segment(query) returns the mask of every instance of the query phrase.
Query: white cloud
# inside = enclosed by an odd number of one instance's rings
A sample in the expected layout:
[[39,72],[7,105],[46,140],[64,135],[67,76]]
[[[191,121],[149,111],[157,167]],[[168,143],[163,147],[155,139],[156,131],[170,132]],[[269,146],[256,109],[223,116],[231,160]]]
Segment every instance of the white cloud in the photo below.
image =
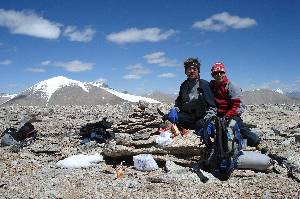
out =
[[168,39],[168,38],[177,33],[178,32],[172,29],[171,29],[167,31],[162,31],[161,29],[157,28],[147,28],[143,29],[131,28],[120,32],[108,34],[106,38],[109,41],[119,44],[131,43],[146,42],[157,42]]
[[44,66],[47,65],[48,65],[52,62],[49,60],[44,60],[46,61],[42,61],[40,64]]
[[122,77],[125,79],[140,79],[143,75],[147,75],[147,74],[151,73],[151,71],[143,66],[142,64],[134,64],[136,65],[131,65],[125,68],[130,71],[128,72],[129,73]]
[[300,83],[300,77],[298,77],[298,79],[294,82],[299,83]]
[[165,54],[164,52],[156,52],[154,53],[148,54],[144,56],[142,56],[146,59],[147,63],[154,64],[158,64],[163,62],[166,61]]
[[47,72],[46,71],[46,69],[42,68],[27,68],[26,70],[30,72],[39,73]]
[[67,26],[64,31],[63,35],[69,38],[70,41],[87,42],[91,41],[92,40],[94,35],[96,32],[93,28],[89,27],[87,27],[83,30],[81,31],[77,30],[77,27],[75,26]]
[[13,34],[21,34],[36,37],[50,39],[56,39],[59,37],[60,33],[60,24],[53,22],[43,18],[44,17],[39,16],[33,12],[26,11],[22,11],[8,10],[0,9],[0,26],[3,26],[9,29],[9,31]]
[[5,60],[0,61],[0,65],[8,65],[12,63],[13,62],[9,59],[5,59]]
[[237,29],[241,29],[250,27],[256,25],[257,23],[254,19],[248,18],[242,18],[238,16],[233,16],[231,15],[227,12],[223,12],[214,15],[202,21],[198,21],[194,23],[192,27],[201,29],[209,31],[214,31],[221,32],[225,31],[230,28]]
[[161,66],[171,66],[169,67],[179,66],[180,64],[175,60],[171,60],[165,57],[165,54],[166,53],[158,51],[160,52],[156,52],[149,54],[148,54],[144,56],[142,56],[146,59],[147,63],[152,64],[157,64]]
[[158,77],[163,78],[171,78],[176,77],[176,74],[172,73],[161,73],[163,74],[159,74]]
[[93,69],[94,63],[84,63],[80,61],[76,60],[72,60],[74,61],[66,62],[54,62],[53,65],[59,67],[61,67],[70,72],[77,72],[88,71]]
[[130,74],[123,76],[123,79],[139,79],[142,77],[139,75]]

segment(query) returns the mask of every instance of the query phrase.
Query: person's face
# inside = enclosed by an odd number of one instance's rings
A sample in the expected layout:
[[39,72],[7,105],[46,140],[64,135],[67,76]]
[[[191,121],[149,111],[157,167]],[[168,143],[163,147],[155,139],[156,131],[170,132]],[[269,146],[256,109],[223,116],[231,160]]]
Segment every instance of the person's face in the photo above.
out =
[[191,79],[195,79],[199,78],[199,73],[198,68],[194,66],[191,66],[187,68],[185,72],[188,78]]
[[215,82],[221,83],[225,80],[224,79],[226,76],[225,72],[219,71],[220,72],[215,72],[212,74],[213,78],[217,81]]

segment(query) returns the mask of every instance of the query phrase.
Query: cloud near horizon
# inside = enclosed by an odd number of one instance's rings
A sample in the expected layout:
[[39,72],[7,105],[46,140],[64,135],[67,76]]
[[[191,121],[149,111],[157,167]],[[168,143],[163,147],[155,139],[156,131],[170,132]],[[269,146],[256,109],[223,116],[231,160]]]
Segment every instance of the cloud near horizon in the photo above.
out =
[[246,18],[242,18],[238,16],[233,16],[231,15],[227,12],[224,12],[213,15],[205,20],[195,22],[191,27],[196,28],[208,31],[224,32],[228,30],[229,28],[238,29],[248,28],[257,25],[257,23],[255,20],[248,17]]
[[131,43],[146,42],[158,42],[164,40],[166,40],[178,32],[172,29],[165,31],[160,30],[162,29],[156,28],[150,28],[140,29],[134,28],[130,28],[116,33],[112,33],[108,35],[107,35],[106,39],[111,42],[119,44]]
[[84,30],[80,31],[78,30],[76,26],[67,26],[64,30],[63,35],[69,38],[70,41],[84,42],[88,42],[92,40],[96,32],[93,28],[89,27],[85,27]]
[[147,63],[152,64],[158,64],[159,66],[172,67],[180,66],[176,59],[172,60],[165,57],[165,53],[163,52],[157,51],[159,52],[153,52],[155,53],[148,54],[142,57],[146,59]]
[[49,60],[46,60],[39,63],[43,66],[52,66],[64,68],[66,71],[73,72],[82,72],[92,70],[94,65],[96,64],[92,63],[84,63],[78,60],[75,60],[67,62],[53,62]]
[[151,74],[149,73],[153,72],[143,66],[142,64],[134,64],[136,65],[131,65],[125,68],[129,71],[128,74],[124,75],[123,78],[124,79],[139,79],[144,75]]
[[44,68],[38,67],[34,68],[35,67],[31,68],[27,68],[26,71],[36,73],[41,73],[46,72],[46,69]]
[[21,34],[40,38],[51,39],[57,39],[60,35],[60,24],[53,22],[43,18],[44,17],[39,16],[32,11],[22,11],[8,10],[0,9],[0,26],[3,26],[9,29],[9,31],[13,34]]
[[1,61],[0,60],[0,65],[7,65],[12,64],[12,61],[9,59],[5,59]]
[[171,78],[176,77],[176,74],[172,73],[161,73],[163,74],[159,74],[158,77],[161,78]]
[[88,71],[93,69],[94,63],[84,63],[78,60],[72,60],[74,61],[64,62],[54,62],[52,66],[61,67],[70,72],[81,72]]

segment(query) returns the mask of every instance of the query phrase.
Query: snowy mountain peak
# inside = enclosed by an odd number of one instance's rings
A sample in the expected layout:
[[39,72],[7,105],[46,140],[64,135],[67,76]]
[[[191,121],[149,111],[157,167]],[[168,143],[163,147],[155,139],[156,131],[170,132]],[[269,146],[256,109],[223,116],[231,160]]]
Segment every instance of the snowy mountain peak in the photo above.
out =
[[276,88],[278,89],[272,91],[282,94],[284,94],[284,93],[280,88]]
[[88,90],[85,85],[85,84],[79,81],[75,80],[69,79],[63,76],[56,76],[58,77],[54,77],[47,80],[42,81],[35,85],[30,88],[34,92],[41,91],[43,96],[41,96],[47,99],[47,102],[55,91],[66,86],[72,86],[70,85],[81,87],[84,91],[88,92]]
[[90,93],[91,89],[91,88],[96,87],[104,90],[109,93],[114,95],[117,97],[127,101],[134,102],[139,102],[140,100],[151,103],[161,103],[158,101],[150,98],[128,94],[122,93],[115,90],[111,88],[106,84],[102,81],[97,81],[88,83],[70,79],[63,76],[58,76],[40,82],[36,84],[25,91],[29,91],[31,93],[36,93],[49,102],[50,99],[53,94],[54,93],[60,89],[64,87],[69,87],[69,86],[82,88],[83,91]]

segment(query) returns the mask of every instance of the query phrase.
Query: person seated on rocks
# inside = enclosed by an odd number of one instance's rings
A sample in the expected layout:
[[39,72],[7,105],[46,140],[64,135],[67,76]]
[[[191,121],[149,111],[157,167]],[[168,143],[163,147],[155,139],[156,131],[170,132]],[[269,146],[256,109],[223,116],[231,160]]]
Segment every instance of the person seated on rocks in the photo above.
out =
[[234,119],[237,123],[239,127],[242,137],[247,140],[247,145],[253,147],[259,148],[260,138],[247,127],[244,123],[240,116],[245,111],[245,107],[240,97],[242,90],[231,82],[226,75],[226,71],[224,63],[220,62],[217,62],[212,65],[211,72],[211,76],[215,79],[210,81],[210,86],[213,92],[215,99],[215,103],[217,107],[217,115],[220,117],[225,117],[228,121]]
[[210,87],[209,82],[200,78],[200,67],[201,65],[197,58],[189,58],[184,61],[184,66],[185,72],[187,79],[181,84],[179,94],[175,101],[175,106],[170,109],[169,113],[165,116],[171,123],[176,124],[180,127],[188,129],[193,129],[199,135],[203,138],[203,128],[208,127],[211,119],[214,115],[215,117],[217,112],[216,106],[214,102],[214,97]]

